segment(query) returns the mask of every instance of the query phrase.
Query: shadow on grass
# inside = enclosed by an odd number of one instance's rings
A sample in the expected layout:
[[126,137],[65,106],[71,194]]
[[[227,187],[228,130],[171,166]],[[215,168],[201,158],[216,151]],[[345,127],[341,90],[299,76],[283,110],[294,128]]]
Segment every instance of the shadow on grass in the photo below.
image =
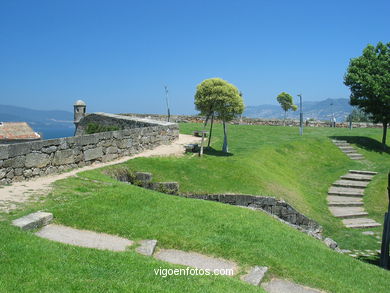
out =
[[355,144],[359,147],[366,150],[371,151],[373,151],[381,153],[386,153],[390,154],[390,148],[387,146],[383,147],[382,143],[374,139],[368,137],[358,136],[330,136],[331,139],[344,140],[348,142],[349,143]]
[[233,156],[233,154],[231,153],[225,153],[220,150],[217,150],[211,147],[206,147],[204,150],[204,154],[212,156],[223,156],[227,157],[229,156]]

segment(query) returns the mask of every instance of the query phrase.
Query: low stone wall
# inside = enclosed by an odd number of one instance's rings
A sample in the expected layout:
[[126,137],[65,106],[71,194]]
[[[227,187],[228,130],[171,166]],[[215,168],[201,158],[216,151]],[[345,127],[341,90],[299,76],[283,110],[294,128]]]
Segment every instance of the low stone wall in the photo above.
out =
[[95,162],[107,162],[121,157],[135,154],[144,150],[149,149],[162,144],[167,144],[179,137],[179,130],[178,125],[173,123],[162,123],[156,122],[153,126],[98,133],[87,135],[21,143],[6,145],[0,145],[0,184],[7,184],[16,181],[21,181],[36,177],[60,172],[69,169],[89,165]]
[[[231,124],[250,125],[282,126],[284,122],[280,119],[271,119],[249,118],[243,117],[240,119],[236,119],[231,122]],[[204,117],[193,115],[173,115],[170,117],[170,121],[178,123],[204,123]],[[121,114],[123,115],[133,117],[154,119],[156,120],[167,121],[167,116],[158,114]],[[353,128],[381,128],[384,126],[382,124],[378,124],[361,122],[353,122]],[[305,127],[330,127],[330,121],[305,121]],[[293,126],[298,127],[300,123],[299,120],[286,119],[286,126]],[[349,122],[337,122],[336,125],[337,128],[349,128]],[[217,119],[215,123],[220,123]]]
[[99,112],[87,114],[81,119],[77,126],[76,132],[75,136],[84,135],[85,133],[85,129],[89,123],[94,123],[103,126],[117,126],[119,130],[128,129],[148,127],[155,126],[167,126],[171,124],[162,120],[155,120],[146,118],[132,117],[106,113]]
[[193,198],[214,201],[233,205],[246,207],[263,210],[271,214],[288,223],[299,227],[305,230],[321,232],[323,228],[318,223],[295,210],[293,207],[286,202],[272,197],[248,195],[234,194],[211,194],[209,195],[180,195],[189,198]]

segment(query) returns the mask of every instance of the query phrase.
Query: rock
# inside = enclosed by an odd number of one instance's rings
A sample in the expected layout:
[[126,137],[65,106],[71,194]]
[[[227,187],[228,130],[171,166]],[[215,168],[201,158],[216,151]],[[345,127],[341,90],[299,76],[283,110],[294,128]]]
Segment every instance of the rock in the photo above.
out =
[[25,167],[28,168],[30,168],[35,167],[40,168],[44,167],[48,165],[50,160],[49,159],[49,155],[40,153],[30,153],[26,155]]
[[142,240],[139,242],[140,246],[136,248],[136,251],[141,254],[144,255],[148,256],[152,256],[156,247],[157,243],[157,240]]
[[84,151],[84,160],[87,161],[94,160],[102,157],[103,156],[103,152],[102,147],[99,147],[90,149]]
[[61,150],[56,152],[53,159],[53,165],[61,165],[74,163],[75,159],[74,158],[73,150],[69,149],[67,150]]
[[43,212],[39,211],[17,219],[12,221],[12,225],[16,226],[24,230],[30,230],[39,228],[48,224],[52,221],[53,217],[52,213]]
[[325,237],[324,242],[328,247],[332,249],[336,249],[338,246],[337,241],[336,243],[333,239],[329,238],[326,238]]
[[241,279],[242,280],[246,282],[255,286],[259,286],[265,274],[268,270],[268,267],[264,267],[256,266],[252,268],[248,274],[242,276]]
[[150,182],[152,179],[152,174],[147,172],[136,172],[135,175],[135,180],[145,182]]

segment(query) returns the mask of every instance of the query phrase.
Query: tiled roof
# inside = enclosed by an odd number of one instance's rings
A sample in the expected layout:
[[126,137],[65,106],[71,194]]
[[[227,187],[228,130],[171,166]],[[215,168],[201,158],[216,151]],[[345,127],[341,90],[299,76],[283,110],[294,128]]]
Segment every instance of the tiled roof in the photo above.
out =
[[39,139],[41,138],[39,134],[35,132],[34,131],[26,122],[0,122],[0,140],[22,140],[35,139]]

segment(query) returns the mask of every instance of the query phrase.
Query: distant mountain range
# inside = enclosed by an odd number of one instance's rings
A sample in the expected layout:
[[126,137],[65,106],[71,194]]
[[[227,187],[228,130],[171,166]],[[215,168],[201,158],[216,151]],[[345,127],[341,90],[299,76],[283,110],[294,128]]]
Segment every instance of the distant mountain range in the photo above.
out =
[[[333,112],[337,121],[344,121],[347,115],[351,114],[352,107],[349,103],[349,99],[344,99],[328,99],[316,102],[312,101],[303,101],[303,107],[304,119],[308,119],[312,118],[318,120],[328,120],[332,119],[332,114]],[[280,105],[260,105],[258,106],[248,106],[245,110],[243,116],[250,118],[284,118],[284,112]],[[294,112],[289,110],[287,117],[291,119],[299,119],[299,107],[298,110]]]
[[35,110],[22,107],[13,106],[5,105],[0,105],[0,122],[16,122],[21,121],[28,122],[33,129],[37,132],[42,133],[45,139],[59,137],[71,136],[74,132],[73,113],[65,111],[55,110],[49,111]]

